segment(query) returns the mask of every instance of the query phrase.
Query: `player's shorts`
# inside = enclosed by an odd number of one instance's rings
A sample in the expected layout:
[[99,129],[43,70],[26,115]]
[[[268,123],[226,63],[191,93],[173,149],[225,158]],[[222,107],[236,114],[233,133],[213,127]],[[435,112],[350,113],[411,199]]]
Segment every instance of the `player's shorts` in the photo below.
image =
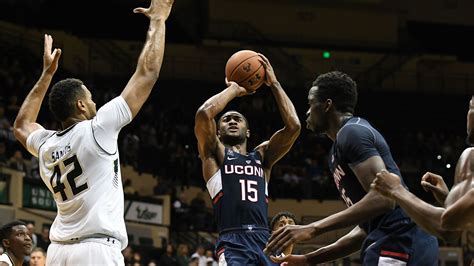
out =
[[254,229],[250,230],[238,230],[228,231],[220,234],[216,244],[216,253],[220,266],[227,265],[236,266],[247,265],[251,266],[270,265],[278,265],[280,264],[273,263],[267,255],[263,251],[269,238],[269,233],[267,229]]
[[397,265],[429,266],[438,265],[438,243],[437,238],[425,232],[417,226],[409,219],[404,219],[385,226],[381,226],[370,233],[364,242],[361,252],[361,260],[364,265]]
[[121,243],[117,240],[113,238],[103,237],[96,238],[87,238],[74,243],[51,242],[48,248],[46,265],[114,265],[124,265],[124,259],[121,250]]

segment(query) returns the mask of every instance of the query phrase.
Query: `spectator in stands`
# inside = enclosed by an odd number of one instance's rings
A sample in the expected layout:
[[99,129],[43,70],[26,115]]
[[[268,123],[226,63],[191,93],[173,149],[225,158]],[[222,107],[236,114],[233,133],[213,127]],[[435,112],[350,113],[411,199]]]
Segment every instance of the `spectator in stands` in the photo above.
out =
[[183,244],[179,244],[177,250],[177,262],[179,266],[188,266],[189,262],[190,262],[189,253],[189,248],[187,244],[181,243]]
[[191,255],[191,260],[196,257],[198,258],[198,265],[201,266],[207,266],[207,263],[205,253],[205,247],[202,245],[198,245],[198,246],[195,253]]
[[43,249],[43,250],[47,250],[51,242],[49,238],[49,234],[50,228],[47,226],[43,226],[42,230],[41,235],[38,239],[37,247],[39,247]]
[[174,254],[174,248],[172,244],[168,244],[166,247],[166,251],[162,254],[159,261],[159,265],[162,266],[178,266],[178,263]]
[[29,172],[28,176],[29,178],[41,180],[41,178],[39,172],[39,162],[37,157],[33,156],[32,155],[28,164],[29,166]]
[[190,221],[189,212],[189,207],[187,203],[186,196],[185,192],[180,192],[178,198],[173,202],[172,221],[172,225],[176,227],[174,228],[179,231],[183,231],[189,229],[187,228],[188,226]]
[[199,266],[199,256],[195,254],[193,254],[190,259],[188,266]]
[[0,139],[7,139],[9,134],[8,133],[11,127],[11,124],[8,118],[6,117],[5,112],[5,107],[1,105],[0,106]]
[[20,108],[20,106],[18,102],[18,97],[15,95],[11,95],[8,100],[8,104],[6,109],[6,113],[7,117],[14,117],[17,115]]
[[27,224],[28,234],[30,237],[32,241],[32,248],[35,249],[37,245],[38,241],[38,237],[36,233],[35,232],[35,224],[32,222],[28,222]]
[[218,264],[216,260],[214,258],[214,253],[212,249],[207,249],[205,255],[206,253],[206,258],[207,266],[218,266]]
[[131,246],[127,246],[122,252],[122,254],[124,258],[124,262],[125,266],[129,266],[133,264],[133,250]]
[[124,138],[122,143],[122,147],[120,148],[125,152],[122,152],[123,156],[122,162],[125,166],[130,165],[131,165],[136,172],[138,169],[138,163],[137,165],[139,150],[140,140],[137,135],[132,133],[128,133]]
[[0,142],[0,167],[4,167],[8,166],[8,160],[5,142],[1,141]]
[[32,252],[31,252],[29,264],[31,266],[45,266],[46,262],[46,253],[42,248],[36,247],[38,248],[34,248]]
[[157,266],[162,264],[158,264],[157,261],[153,260],[150,260],[147,265],[148,266]]
[[132,264],[135,265],[139,265],[141,266],[143,262],[141,254],[139,251],[134,251],[133,253]]
[[138,195],[138,194],[137,190],[133,187],[131,179],[126,179],[123,184],[123,188],[124,194],[133,195]]
[[193,217],[194,225],[194,229],[197,230],[202,230],[205,228],[206,222],[206,204],[204,198],[204,193],[200,192],[196,194],[196,196],[191,202],[191,217]]
[[27,173],[27,165],[26,161],[23,157],[23,155],[21,151],[20,150],[16,150],[13,154],[9,161],[8,166],[13,169],[19,171]]

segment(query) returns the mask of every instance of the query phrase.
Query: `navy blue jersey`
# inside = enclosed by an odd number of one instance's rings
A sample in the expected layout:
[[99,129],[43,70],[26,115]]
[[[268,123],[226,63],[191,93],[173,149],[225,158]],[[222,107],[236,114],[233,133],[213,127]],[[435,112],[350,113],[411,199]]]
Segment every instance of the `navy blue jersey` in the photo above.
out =
[[267,187],[267,183],[265,177],[260,154],[255,151],[245,155],[240,154],[230,149],[225,148],[225,154],[224,161],[219,171],[210,178],[206,184],[213,202],[214,212],[216,218],[219,231],[244,229],[245,230],[268,228],[267,217],[268,210]]
[[[387,171],[394,173],[401,176],[399,169],[392,157],[389,147],[383,136],[364,119],[356,116],[346,120],[338,133],[335,141],[331,149],[329,159],[329,166],[333,176],[336,185],[344,202],[349,207],[361,200],[367,194],[350,167],[362,162],[373,156],[380,156],[385,164]],[[408,217],[399,207],[393,210],[360,225],[368,234],[382,223],[387,223]]]

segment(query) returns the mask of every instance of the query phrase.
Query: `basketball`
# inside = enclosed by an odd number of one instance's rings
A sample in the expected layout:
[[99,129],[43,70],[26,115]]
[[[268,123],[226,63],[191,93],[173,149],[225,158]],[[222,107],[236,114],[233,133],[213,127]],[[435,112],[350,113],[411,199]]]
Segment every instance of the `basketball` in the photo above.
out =
[[228,60],[226,64],[225,71],[226,76],[229,81],[233,81],[250,91],[255,91],[264,83],[265,79],[265,69],[263,65],[258,61],[259,57],[257,53],[251,50],[242,50],[233,54]]

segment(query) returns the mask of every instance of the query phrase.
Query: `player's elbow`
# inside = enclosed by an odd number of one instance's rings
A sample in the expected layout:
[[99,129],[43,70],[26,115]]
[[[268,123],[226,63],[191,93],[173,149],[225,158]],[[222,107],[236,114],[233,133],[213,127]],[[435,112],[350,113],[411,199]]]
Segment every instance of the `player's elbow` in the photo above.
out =
[[446,230],[454,230],[458,226],[456,216],[453,212],[448,209],[441,215],[441,219],[440,223],[441,227],[442,228]]
[[291,123],[290,123],[286,126],[287,128],[293,135],[298,136],[300,134],[301,128],[301,124],[299,120],[299,119],[295,118],[297,119],[292,120]]
[[13,131],[14,135],[17,139],[22,135],[24,124],[25,124],[23,120],[17,118],[14,122],[13,127]]
[[149,65],[138,65],[136,69],[136,74],[142,77],[143,78],[153,81],[155,81],[159,78],[160,70],[161,68],[151,64]]
[[198,109],[195,116],[195,120],[196,122],[203,121],[208,121],[213,119],[210,108],[210,105],[206,103],[205,103]]
[[474,203],[471,202],[474,200],[474,190],[472,189],[464,196],[470,199],[469,206],[465,206],[462,210],[462,211],[458,208],[448,208],[442,213],[440,221],[440,225],[442,229],[447,230],[462,230],[465,225],[466,227],[465,220],[466,219],[462,219],[466,215],[465,211],[468,210],[473,210],[474,208]]
[[24,127],[19,126],[17,122],[15,121],[13,129],[13,133],[15,137],[22,145],[26,147],[26,138],[27,138],[25,133],[25,129],[22,128]]

